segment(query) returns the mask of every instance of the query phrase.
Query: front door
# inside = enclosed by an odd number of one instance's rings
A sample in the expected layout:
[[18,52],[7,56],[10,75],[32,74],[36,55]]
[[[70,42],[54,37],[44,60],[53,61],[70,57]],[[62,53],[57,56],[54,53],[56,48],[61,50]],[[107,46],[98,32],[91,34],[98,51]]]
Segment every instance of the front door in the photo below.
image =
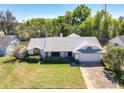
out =
[[72,56],[72,52],[68,52],[68,56],[71,57]]

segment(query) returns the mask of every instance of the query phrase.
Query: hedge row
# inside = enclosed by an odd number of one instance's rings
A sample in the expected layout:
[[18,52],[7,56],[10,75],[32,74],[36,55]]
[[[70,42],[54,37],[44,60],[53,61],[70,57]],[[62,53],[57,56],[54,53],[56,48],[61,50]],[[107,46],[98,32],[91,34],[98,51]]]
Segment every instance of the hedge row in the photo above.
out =
[[45,58],[43,59],[43,63],[48,64],[52,63],[53,64],[57,64],[58,63],[59,64],[63,64],[67,63],[67,60],[63,58],[53,57],[49,58]]

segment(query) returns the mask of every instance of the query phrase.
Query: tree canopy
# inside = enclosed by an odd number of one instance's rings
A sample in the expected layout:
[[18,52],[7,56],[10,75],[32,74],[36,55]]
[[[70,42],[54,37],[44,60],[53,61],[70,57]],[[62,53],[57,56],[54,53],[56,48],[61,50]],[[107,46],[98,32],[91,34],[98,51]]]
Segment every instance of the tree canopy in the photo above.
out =
[[117,35],[123,35],[124,33],[124,17],[122,16],[121,15],[118,19],[113,18],[111,14],[110,14],[105,10],[98,11],[93,17],[91,14],[92,10],[88,7],[85,5],[81,5],[83,4],[79,5],[72,11],[66,11],[65,15],[61,16],[61,15],[56,18],[51,19],[39,18],[33,18],[21,23],[18,23],[17,25],[16,19],[12,14],[12,12],[8,11],[8,10],[4,12],[2,10],[0,13],[0,31],[3,31],[5,35],[8,34],[12,34],[12,33],[22,38],[40,37],[53,36],[59,36],[62,32],[64,36],[70,35],[68,34],[74,33],[78,34],[82,36],[95,36],[99,38],[99,39],[104,38],[111,38],[116,36]]
[[8,10],[4,12],[2,10],[0,13],[0,30],[4,32],[5,35],[12,34],[14,33],[16,24],[17,22],[16,23],[16,18],[11,14],[13,13]]

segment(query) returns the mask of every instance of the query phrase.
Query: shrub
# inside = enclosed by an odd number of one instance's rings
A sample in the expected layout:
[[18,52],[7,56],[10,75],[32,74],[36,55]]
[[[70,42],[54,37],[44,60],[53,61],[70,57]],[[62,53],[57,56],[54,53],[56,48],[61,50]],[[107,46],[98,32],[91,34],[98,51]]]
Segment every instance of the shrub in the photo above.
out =
[[112,48],[108,50],[104,57],[103,61],[105,68],[106,68],[109,70],[109,74],[110,73],[112,77],[114,77],[119,84],[124,87],[124,48]]
[[122,48],[112,48],[110,49],[109,49],[107,53],[105,55],[103,61],[106,68],[112,70],[112,71],[119,70],[117,71],[122,71],[122,69],[124,66],[124,49]]
[[36,56],[28,56],[26,59],[27,62],[32,63],[38,63],[41,59],[41,57],[37,55],[38,56],[34,55]]
[[77,64],[80,64],[79,60],[75,60],[76,65]]
[[63,58],[52,57],[50,58],[45,58],[43,59],[43,63],[50,64],[66,64],[67,62],[67,60]]

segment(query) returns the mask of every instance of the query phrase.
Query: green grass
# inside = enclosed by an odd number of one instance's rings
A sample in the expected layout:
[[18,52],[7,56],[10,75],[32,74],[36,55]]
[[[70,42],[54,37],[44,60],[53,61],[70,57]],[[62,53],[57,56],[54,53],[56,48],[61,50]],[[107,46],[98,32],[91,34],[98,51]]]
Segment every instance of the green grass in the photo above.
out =
[[23,63],[12,63],[0,64],[0,88],[19,88],[86,88],[86,86],[81,73],[79,67],[71,67],[67,64],[30,64],[22,62]]

